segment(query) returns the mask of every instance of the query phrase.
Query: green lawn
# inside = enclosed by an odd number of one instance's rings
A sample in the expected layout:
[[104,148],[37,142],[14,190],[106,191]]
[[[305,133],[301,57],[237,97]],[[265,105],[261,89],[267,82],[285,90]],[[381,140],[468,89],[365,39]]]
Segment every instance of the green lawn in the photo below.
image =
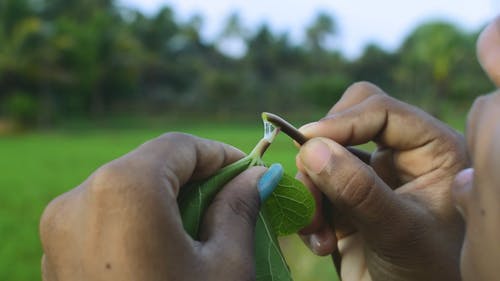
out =
[[[40,258],[42,253],[38,236],[38,221],[43,210],[50,200],[80,183],[99,166],[133,149],[145,141],[168,131],[181,131],[229,143],[248,153],[262,135],[262,128],[259,122],[254,125],[228,124],[221,122],[206,122],[198,123],[190,121],[187,125],[177,121],[162,125],[162,129],[148,129],[134,130],[130,129],[100,130],[93,129],[75,130],[64,132],[34,133],[8,137],[0,137],[0,236],[2,243],[0,250],[0,280],[16,281],[21,280],[40,280]],[[335,273],[330,258],[319,258],[312,255],[295,235],[281,240],[286,256],[296,281],[317,280],[335,280]],[[263,158],[268,162],[281,162],[287,171],[295,173],[294,161],[296,149],[286,136],[281,134]],[[455,128],[463,130],[465,115],[453,113],[446,117]]]
[[[9,137],[0,137],[0,193],[1,197],[0,212],[0,236],[2,243],[0,250],[0,280],[40,280],[40,258],[42,253],[38,236],[38,220],[44,208],[51,199],[77,185],[99,166],[129,151],[142,143],[167,131],[183,131],[229,143],[248,152],[262,135],[262,128],[258,123],[254,126],[209,123],[211,125],[183,125],[183,128],[166,125],[164,131],[155,129],[133,130],[92,130],[64,132],[35,133]],[[319,258],[312,255],[295,235],[282,240],[283,247],[296,281],[307,280],[334,280],[335,273],[329,258]],[[264,158],[270,162],[281,162],[289,172],[294,173],[295,148],[286,137],[280,136]]]

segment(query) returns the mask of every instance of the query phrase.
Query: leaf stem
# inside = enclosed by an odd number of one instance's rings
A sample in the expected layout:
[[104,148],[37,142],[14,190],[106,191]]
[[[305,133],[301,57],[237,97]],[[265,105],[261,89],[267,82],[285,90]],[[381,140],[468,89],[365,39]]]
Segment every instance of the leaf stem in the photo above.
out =
[[271,133],[273,134],[269,137],[270,136],[264,136],[256,145],[249,155],[249,156],[253,158],[252,162],[256,162],[257,164],[261,164],[258,162],[262,162],[261,159],[264,154],[270,145],[272,141],[276,136],[279,132],[280,130],[281,129],[277,128]]
[[263,112],[262,115],[263,120],[267,121],[274,125],[274,126],[278,128],[298,143],[298,144],[302,145],[309,139],[301,133],[301,132],[288,122],[282,118],[275,114],[266,112]]

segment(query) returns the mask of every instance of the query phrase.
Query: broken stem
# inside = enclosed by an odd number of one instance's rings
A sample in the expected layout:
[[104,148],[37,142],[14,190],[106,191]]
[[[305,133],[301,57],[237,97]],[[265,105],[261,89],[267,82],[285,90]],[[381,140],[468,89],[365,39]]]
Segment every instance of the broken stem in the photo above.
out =
[[277,115],[272,113],[265,112],[261,114],[264,121],[267,121],[272,124],[286,134],[300,145],[303,145],[306,141],[307,143],[308,138],[304,136],[301,132],[288,122],[282,118]]
[[276,127],[271,131],[264,135],[264,136],[256,145],[249,155],[253,158],[252,163],[254,164],[256,163],[260,165],[262,161],[261,159],[264,154],[268,148],[279,132],[280,128]]

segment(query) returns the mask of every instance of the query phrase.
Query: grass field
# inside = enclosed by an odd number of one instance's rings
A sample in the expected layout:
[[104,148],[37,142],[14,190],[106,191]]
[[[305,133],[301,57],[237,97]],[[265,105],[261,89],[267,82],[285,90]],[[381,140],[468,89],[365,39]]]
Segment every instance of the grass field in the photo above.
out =
[[[0,248],[0,281],[40,280],[40,258],[42,253],[38,236],[38,221],[45,206],[56,196],[74,187],[80,183],[99,166],[131,150],[146,141],[168,131],[181,131],[229,143],[248,153],[262,135],[262,127],[258,122],[252,125],[218,122],[181,122],[177,121],[161,123],[161,130],[157,123],[149,129],[120,129],[106,130],[89,127],[85,129],[74,129],[67,131],[32,133],[0,138],[0,237],[2,244]],[[285,254],[296,281],[319,280],[337,280],[330,258],[319,258],[311,254],[295,235],[281,240]],[[296,149],[286,136],[280,135],[264,158],[268,162],[281,162],[288,172],[295,173],[294,161]],[[463,130],[465,112],[451,112],[445,119],[457,129]],[[128,121],[122,127],[149,128],[143,124],[139,126]]]
[[[161,130],[156,129],[132,130],[91,130],[26,134],[0,138],[0,236],[2,244],[0,248],[0,280],[18,281],[23,280],[40,280],[40,258],[42,253],[38,235],[38,222],[43,209],[53,198],[77,185],[99,166],[129,151],[142,143],[167,131],[182,131],[229,143],[248,152],[262,135],[262,128],[259,123],[254,126],[210,123],[206,126],[202,124],[190,125],[183,124],[183,128],[167,125]],[[334,280],[335,273],[330,258],[317,258],[311,254],[296,236],[289,236],[281,241],[296,281],[315,280]],[[295,172],[294,161],[296,149],[286,137],[280,136],[264,158],[270,162],[281,162],[289,172]]]

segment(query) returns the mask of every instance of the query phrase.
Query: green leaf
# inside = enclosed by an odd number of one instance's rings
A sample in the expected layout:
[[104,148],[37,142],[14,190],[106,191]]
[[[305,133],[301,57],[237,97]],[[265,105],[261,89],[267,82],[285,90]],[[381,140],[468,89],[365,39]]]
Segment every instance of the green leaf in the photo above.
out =
[[290,271],[281,251],[277,238],[277,236],[268,222],[267,215],[265,210],[260,210],[256,225],[255,235],[256,277],[256,281],[290,281],[292,280]]
[[295,233],[310,223],[315,211],[315,202],[313,197],[309,190],[302,183],[293,177],[285,173],[278,186],[266,201],[262,209],[268,214],[269,223],[278,237]]
[[249,168],[253,159],[250,155],[249,155],[221,169],[214,175],[208,179],[203,181],[194,182],[182,187],[179,192],[178,201],[179,208],[184,227],[187,233],[194,239],[198,239],[198,234],[199,228],[203,215],[215,196],[220,190],[226,184],[240,173]]
[[[178,202],[182,220],[185,230],[194,240],[198,238],[199,227],[204,213],[217,193],[226,184],[232,179],[249,167],[259,162],[254,160],[253,156],[250,155],[222,169],[213,176],[207,180],[190,184],[182,188],[178,198]],[[256,225],[255,234],[255,257],[256,281],[291,281],[291,274],[282,254],[274,231],[267,221],[266,210],[260,210]]]
[[[296,232],[309,223],[313,215],[315,207],[314,200],[308,189],[300,182],[285,173],[278,186],[263,206],[257,219],[255,231],[255,264],[257,281],[292,281],[291,274],[278,243],[277,236],[290,234]],[[263,165],[261,156],[270,144],[268,138],[263,138],[249,155],[238,161],[220,170],[213,176],[206,180],[192,183],[182,187],[178,199],[178,203],[183,224],[186,231],[193,239],[198,239],[200,227],[203,215],[217,193],[232,179],[245,170],[252,166]],[[274,136],[278,132],[274,130]]]

